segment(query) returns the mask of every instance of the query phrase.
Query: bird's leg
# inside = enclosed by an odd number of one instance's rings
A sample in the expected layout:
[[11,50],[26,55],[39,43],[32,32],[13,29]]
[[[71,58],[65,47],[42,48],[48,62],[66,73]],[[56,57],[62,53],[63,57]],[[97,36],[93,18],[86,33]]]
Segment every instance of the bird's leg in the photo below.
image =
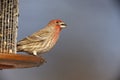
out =
[[33,51],[33,55],[37,56],[37,52],[35,51]]

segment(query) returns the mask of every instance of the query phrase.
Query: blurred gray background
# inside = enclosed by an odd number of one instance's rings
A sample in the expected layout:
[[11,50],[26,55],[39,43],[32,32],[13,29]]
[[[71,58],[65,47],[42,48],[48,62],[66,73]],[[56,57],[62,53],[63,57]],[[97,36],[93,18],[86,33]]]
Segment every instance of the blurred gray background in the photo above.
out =
[[19,23],[18,40],[19,40],[31,34],[39,29],[43,27],[52,19],[56,19],[60,18],[61,19],[66,23],[68,24],[68,27],[62,31],[60,38],[57,44],[48,54],[44,54],[43,56],[47,61],[48,62],[39,67],[25,69],[21,69],[5,70],[0,71],[0,80],[120,80],[120,25],[120,11],[119,0],[19,0],[20,12]]

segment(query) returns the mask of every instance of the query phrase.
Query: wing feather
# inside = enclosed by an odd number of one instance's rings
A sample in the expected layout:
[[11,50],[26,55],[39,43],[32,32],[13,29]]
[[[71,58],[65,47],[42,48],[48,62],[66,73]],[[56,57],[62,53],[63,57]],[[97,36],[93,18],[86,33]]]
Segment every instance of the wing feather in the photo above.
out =
[[50,31],[47,31],[43,29],[44,30],[41,30],[37,32],[32,34],[32,35],[25,38],[21,40],[16,44],[19,45],[24,45],[29,44],[33,42],[39,42],[44,41],[50,37],[48,36],[52,34],[51,33]]

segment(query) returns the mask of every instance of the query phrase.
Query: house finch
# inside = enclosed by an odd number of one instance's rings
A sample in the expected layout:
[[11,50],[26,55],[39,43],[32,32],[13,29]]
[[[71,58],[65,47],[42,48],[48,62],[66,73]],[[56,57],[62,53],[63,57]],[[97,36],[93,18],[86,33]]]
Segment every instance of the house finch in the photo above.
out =
[[42,53],[48,52],[56,43],[59,37],[61,30],[67,26],[62,20],[56,19],[57,20],[52,20],[42,29],[23,39],[18,42],[17,45],[17,52],[26,52],[28,53],[36,56]]

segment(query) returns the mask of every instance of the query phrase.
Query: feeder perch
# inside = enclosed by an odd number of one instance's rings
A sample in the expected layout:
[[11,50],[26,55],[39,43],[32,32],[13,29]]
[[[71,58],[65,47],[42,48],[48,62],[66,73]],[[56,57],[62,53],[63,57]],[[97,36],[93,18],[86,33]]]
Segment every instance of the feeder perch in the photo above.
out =
[[17,50],[16,45],[17,41],[17,37],[18,21],[18,17],[19,13],[18,6],[18,0],[0,0],[0,69],[4,69],[19,68],[27,68],[39,66],[44,63],[45,60],[41,57],[34,56],[30,55],[17,54]]

